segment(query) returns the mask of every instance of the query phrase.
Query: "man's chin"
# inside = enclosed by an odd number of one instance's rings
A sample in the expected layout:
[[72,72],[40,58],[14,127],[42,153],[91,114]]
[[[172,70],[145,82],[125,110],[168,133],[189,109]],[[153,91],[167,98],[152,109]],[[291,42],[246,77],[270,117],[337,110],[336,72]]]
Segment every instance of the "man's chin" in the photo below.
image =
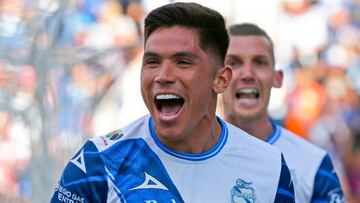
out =
[[180,133],[180,129],[176,128],[176,126],[172,125],[168,125],[168,123],[165,123],[161,122],[161,124],[158,124],[155,130],[156,134],[159,138],[160,139],[168,140],[170,141],[174,141],[178,139]]
[[237,117],[243,119],[241,120],[246,120],[255,119],[259,117],[260,113],[255,109],[245,109],[247,110],[242,109],[240,110],[235,111],[237,112],[236,115]]

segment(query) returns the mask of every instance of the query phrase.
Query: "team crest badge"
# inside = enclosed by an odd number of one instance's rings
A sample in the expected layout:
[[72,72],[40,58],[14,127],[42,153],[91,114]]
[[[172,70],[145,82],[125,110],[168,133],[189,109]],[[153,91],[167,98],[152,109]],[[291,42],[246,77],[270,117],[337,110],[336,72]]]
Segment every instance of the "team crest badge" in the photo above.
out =
[[251,186],[252,182],[247,182],[241,179],[237,179],[236,184],[232,189],[231,192],[232,203],[255,203],[256,198],[255,191]]
[[107,135],[104,136],[110,140],[115,141],[119,139],[124,135],[122,130],[116,130],[112,132],[107,134]]

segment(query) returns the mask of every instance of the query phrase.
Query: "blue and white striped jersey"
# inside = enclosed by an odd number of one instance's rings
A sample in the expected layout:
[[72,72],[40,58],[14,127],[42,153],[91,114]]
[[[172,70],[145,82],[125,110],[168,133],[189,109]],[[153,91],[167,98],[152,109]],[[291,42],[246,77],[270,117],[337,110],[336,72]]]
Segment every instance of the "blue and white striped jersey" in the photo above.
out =
[[148,115],[137,120],[120,130],[87,141],[80,151],[69,161],[56,188],[51,202],[113,202],[176,203],[180,202],[193,203],[245,202],[250,203],[258,202],[265,203],[294,203],[294,195],[293,186],[289,170],[280,151],[274,147],[253,137],[218,118],[222,128],[222,133],[216,145],[207,152],[199,154],[191,154],[175,151],[162,144],[155,134],[151,117]]
[[341,203],[345,201],[339,179],[335,171],[331,160],[328,154],[322,149],[309,142],[278,125],[273,122],[274,131],[272,134],[266,141],[271,144],[279,148],[284,154],[284,156],[289,168],[293,179],[296,199],[296,202],[305,203]]

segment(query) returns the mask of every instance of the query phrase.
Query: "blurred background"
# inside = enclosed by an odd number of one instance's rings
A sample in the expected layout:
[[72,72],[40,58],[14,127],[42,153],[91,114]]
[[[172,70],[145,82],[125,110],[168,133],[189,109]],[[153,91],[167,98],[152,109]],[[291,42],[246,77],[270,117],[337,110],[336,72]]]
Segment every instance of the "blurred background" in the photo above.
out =
[[[142,52],[143,19],[150,10],[166,3],[176,2],[169,0],[0,0],[0,202],[28,203],[49,202],[51,195],[65,165],[84,142],[88,138],[101,135],[121,127],[147,112],[141,97],[139,80]],[[227,24],[246,22],[256,23],[266,30],[274,40],[276,55],[276,68],[284,70],[285,76],[285,85],[273,92],[269,110],[273,118],[294,132],[328,151],[332,158],[347,196],[348,202],[360,202],[360,0],[221,0],[193,0],[219,11],[226,17]]]

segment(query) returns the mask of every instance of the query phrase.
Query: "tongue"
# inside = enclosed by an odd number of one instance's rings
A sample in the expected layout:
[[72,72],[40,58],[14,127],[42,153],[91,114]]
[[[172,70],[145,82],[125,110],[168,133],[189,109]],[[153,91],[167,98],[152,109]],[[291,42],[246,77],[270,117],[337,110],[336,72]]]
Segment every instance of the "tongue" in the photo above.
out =
[[182,105],[178,104],[172,104],[166,103],[168,104],[163,104],[160,110],[161,114],[165,116],[172,116],[179,112],[180,108],[181,110]]

